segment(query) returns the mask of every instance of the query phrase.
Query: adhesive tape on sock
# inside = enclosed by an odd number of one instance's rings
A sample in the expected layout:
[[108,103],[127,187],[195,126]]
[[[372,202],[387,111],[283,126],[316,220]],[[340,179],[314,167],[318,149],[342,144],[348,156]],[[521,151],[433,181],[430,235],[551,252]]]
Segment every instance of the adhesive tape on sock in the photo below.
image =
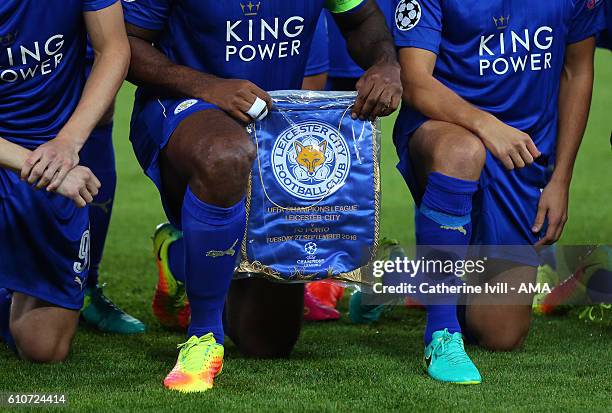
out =
[[250,117],[255,120],[260,120],[264,118],[268,114],[266,102],[257,96],[255,101],[251,107],[247,112]]

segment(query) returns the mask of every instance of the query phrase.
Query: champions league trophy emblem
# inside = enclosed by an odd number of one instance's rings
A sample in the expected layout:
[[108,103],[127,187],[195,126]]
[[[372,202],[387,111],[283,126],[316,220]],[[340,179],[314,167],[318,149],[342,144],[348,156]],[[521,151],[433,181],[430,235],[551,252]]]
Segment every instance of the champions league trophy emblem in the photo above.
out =
[[270,93],[276,105],[266,118],[249,126],[249,130],[257,146],[257,158],[252,171],[250,189],[247,200],[248,216],[246,237],[242,245],[239,273],[261,273],[273,278],[291,281],[304,281],[330,278],[361,282],[361,268],[368,264],[375,255],[378,242],[378,221],[380,192],[378,148],[380,136],[377,122],[354,120],[348,115],[356,97],[354,93],[286,91]]

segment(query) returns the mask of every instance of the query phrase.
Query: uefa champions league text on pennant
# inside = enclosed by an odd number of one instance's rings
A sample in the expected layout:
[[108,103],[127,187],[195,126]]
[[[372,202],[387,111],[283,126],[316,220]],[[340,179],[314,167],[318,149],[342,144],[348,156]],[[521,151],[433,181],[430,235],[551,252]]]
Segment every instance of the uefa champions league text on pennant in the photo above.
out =
[[362,280],[361,269],[374,259],[378,243],[380,193],[379,157],[380,129],[376,121],[353,120],[349,115],[357,93],[285,91],[271,92],[275,107],[266,118],[249,126],[249,131],[257,145],[257,158],[253,167],[247,200],[248,218],[246,235],[241,248],[241,261],[238,272],[264,274],[271,278],[289,281],[304,281],[330,278],[358,282]]

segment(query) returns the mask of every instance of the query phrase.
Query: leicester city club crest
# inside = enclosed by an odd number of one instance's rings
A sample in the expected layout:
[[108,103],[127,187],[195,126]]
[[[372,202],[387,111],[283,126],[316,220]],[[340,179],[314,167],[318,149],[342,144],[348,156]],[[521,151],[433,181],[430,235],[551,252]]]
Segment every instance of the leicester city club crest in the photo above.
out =
[[300,199],[314,201],[324,198],[332,194],[343,185],[350,171],[350,156],[349,147],[337,128],[327,123],[316,121],[308,121],[291,126],[280,134],[273,148],[271,155],[271,161],[274,175],[279,185],[290,194]]

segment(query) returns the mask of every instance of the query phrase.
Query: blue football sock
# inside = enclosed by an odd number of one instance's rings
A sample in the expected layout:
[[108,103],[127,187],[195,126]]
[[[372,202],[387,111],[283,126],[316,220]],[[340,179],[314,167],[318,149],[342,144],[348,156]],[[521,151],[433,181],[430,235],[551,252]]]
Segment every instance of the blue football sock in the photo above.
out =
[[223,208],[206,204],[197,198],[188,187],[185,195],[182,211],[182,222],[185,250],[185,285],[191,309],[191,321],[188,332],[188,337],[199,336],[212,332],[217,342],[224,343],[222,315],[226,297],[233,275],[246,225],[246,213],[244,200],[229,208]]
[[[446,259],[461,260],[465,258],[471,237],[471,219],[472,199],[478,187],[477,182],[464,180],[437,173],[430,173],[426,189],[416,216],[416,238],[419,249],[418,257],[422,256],[429,259]],[[425,344],[430,343],[433,332],[447,328],[452,333],[462,331],[457,318],[457,296],[438,294],[434,299],[430,298],[427,305],[427,319],[424,337]],[[461,281],[453,274],[438,274],[433,279],[429,273],[427,282],[434,283],[456,284]]]
[[16,348],[15,343],[10,331],[10,310],[12,299],[12,295],[9,291],[4,288],[0,288],[0,336],[5,344],[14,351],[16,352]]
[[110,221],[114,199],[117,180],[114,151],[112,140],[113,123],[94,129],[87,142],[80,154],[81,165],[89,167],[102,184],[98,194],[89,208],[90,222],[90,268],[87,283],[88,288],[94,288],[98,283],[99,269]]
[[172,274],[176,280],[185,283],[185,247],[184,238],[182,237],[174,241],[170,245],[168,251],[168,263],[170,270]]

